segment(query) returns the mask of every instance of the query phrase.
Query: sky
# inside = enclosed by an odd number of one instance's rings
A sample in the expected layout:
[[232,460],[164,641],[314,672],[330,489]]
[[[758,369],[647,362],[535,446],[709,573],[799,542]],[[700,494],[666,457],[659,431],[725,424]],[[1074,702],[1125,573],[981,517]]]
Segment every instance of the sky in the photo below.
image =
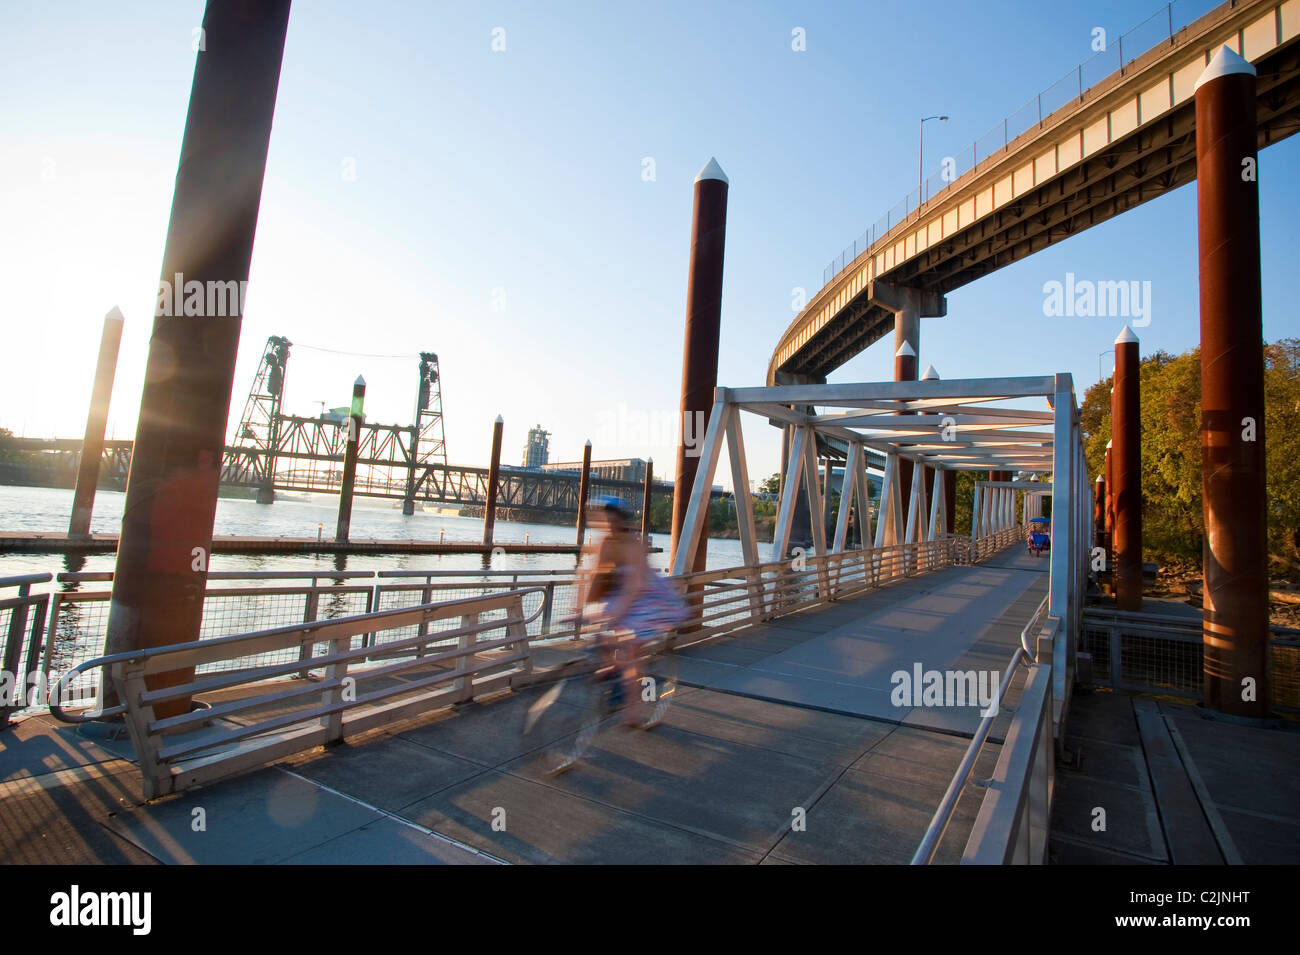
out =
[[[390,424],[412,421],[420,350],[439,354],[448,456],[452,464],[485,465],[496,415],[505,418],[503,464],[519,464],[529,427],[551,431],[551,460],[575,461],[590,438],[595,458],[655,457],[659,475],[670,477],[680,385],[693,177],[714,156],[730,178],[718,384],[763,385],[769,357],[799,298],[820,288],[825,265],[916,185],[919,117],[941,113],[951,120],[925,126],[927,175],[1090,56],[1097,26],[1113,39],[1158,9],[1145,0],[928,2],[458,2],[296,0],[290,19],[248,289],[230,418],[233,432],[268,335],[292,340],[284,410],[302,415],[347,403],[355,376],[367,378],[367,417]],[[108,425],[111,437],[133,436],[203,0],[0,0],[0,314],[0,426],[28,436],[81,437],[104,315],[116,304],[126,319]],[[1191,184],[949,294],[946,318],[922,320],[920,359],[946,378],[1072,373],[1078,395],[1109,371],[1117,318],[1045,317],[1043,283],[1066,278],[1151,281],[1151,325],[1138,329],[1143,351],[1191,349],[1199,341],[1195,187]],[[1259,154],[1265,339],[1300,335],[1292,283],[1300,192],[1300,136]],[[780,434],[758,418],[745,420],[751,479],[778,469]],[[888,337],[833,373],[830,381],[875,381],[893,377]],[[1174,17],[1213,8],[1211,0],[1179,0]]]

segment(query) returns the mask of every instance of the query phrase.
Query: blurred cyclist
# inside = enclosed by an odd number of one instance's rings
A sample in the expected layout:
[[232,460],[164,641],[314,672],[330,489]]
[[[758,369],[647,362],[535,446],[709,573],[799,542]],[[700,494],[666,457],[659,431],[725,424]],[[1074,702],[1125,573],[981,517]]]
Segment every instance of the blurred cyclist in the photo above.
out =
[[[632,529],[632,514],[626,503],[616,497],[603,497],[594,502],[593,525],[605,531],[597,541],[584,547],[584,569],[579,591],[579,608],[595,603],[594,612],[580,610],[587,618],[596,620],[604,631],[598,639],[606,665],[617,666],[622,676],[622,700],[629,700],[636,690],[638,665],[645,652],[646,645],[665,632],[684,624],[690,617],[687,605],[671,582],[648,565],[647,546],[639,533]],[[625,709],[625,720],[634,724],[634,713]]]

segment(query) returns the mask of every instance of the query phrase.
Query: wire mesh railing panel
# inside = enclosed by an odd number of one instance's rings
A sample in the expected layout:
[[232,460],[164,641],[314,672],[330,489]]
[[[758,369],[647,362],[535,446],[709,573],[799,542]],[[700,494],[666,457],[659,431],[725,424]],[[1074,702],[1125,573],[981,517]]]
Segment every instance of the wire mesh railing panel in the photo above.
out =
[[[49,654],[42,654],[41,671],[48,674],[48,684],[52,686],[59,676],[81,664],[103,655],[107,629],[110,593],[106,591],[57,594],[50,613],[45,647]],[[68,693],[78,698],[93,697],[98,690],[99,669],[92,669],[77,676],[67,684]]]
[[1275,707],[1300,710],[1300,642],[1292,641],[1275,641],[1272,646],[1271,667],[1271,701]]
[[1110,632],[1108,628],[1091,627],[1085,625],[1082,630],[1082,651],[1090,655],[1092,663],[1092,681],[1098,685],[1107,685],[1111,684]]
[[1139,684],[1157,690],[1199,694],[1202,686],[1202,659],[1200,642],[1183,642],[1159,636],[1133,633],[1120,630],[1120,680],[1127,685]]

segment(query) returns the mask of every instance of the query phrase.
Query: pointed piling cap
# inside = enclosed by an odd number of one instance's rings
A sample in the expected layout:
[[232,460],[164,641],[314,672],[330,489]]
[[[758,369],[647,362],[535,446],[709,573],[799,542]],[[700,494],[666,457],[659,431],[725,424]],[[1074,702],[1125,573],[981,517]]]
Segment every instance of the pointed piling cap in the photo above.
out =
[[921,377],[921,380],[929,381],[932,380],[939,380],[940,377],[937,371],[932,364],[929,364]]
[[106,321],[113,321],[119,323],[124,323],[124,317],[118,306],[114,305],[105,316]]
[[1113,440],[1108,440],[1106,447],[1107,451],[1111,449],[1113,444]]
[[353,386],[365,387],[366,383],[363,377],[359,375],[355,381]]
[[916,357],[916,352],[908,341],[904,341],[904,342],[895,353],[895,357]]
[[1114,343],[1117,345],[1131,343],[1137,344],[1140,341],[1130,327],[1126,325],[1121,333],[1117,337]]
[[1224,44],[1215,54],[1208,65],[1198,78],[1194,86],[1194,93],[1204,84],[1221,77],[1236,74],[1256,75],[1257,71],[1247,60]]
[[496,425],[497,424],[503,424],[503,417],[500,415],[498,415],[495,420]]
[[591,447],[592,443],[590,439],[587,439],[585,443],[585,447]]
[[695,182],[699,182],[703,180],[716,180],[720,181],[724,184],[729,184],[729,180],[715,158],[711,157],[707,164],[704,166],[695,178]]

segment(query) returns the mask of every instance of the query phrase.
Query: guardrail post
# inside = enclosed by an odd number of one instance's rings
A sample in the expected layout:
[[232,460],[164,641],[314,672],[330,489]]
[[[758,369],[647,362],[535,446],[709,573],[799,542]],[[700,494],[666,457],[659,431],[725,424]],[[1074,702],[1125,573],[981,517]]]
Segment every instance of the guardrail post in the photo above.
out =
[[[170,793],[175,786],[170,770],[159,758],[159,749],[163,736],[149,733],[149,725],[156,719],[153,707],[143,704],[142,696],[146,689],[143,663],[137,660],[127,660],[112,664],[111,672],[101,671],[101,682],[112,682],[116,694],[125,705],[124,721],[141,769],[143,797],[147,800]],[[101,701],[107,694],[107,688],[101,686],[100,697]]]
[[[351,689],[352,700],[355,700],[355,679],[350,687],[347,683],[348,660],[344,659],[331,664],[326,668],[326,683],[328,687],[323,695],[324,701],[328,704],[342,703],[345,699],[345,693]],[[322,717],[322,724],[325,728],[328,743],[339,743],[343,737],[343,709],[337,709]],[[331,655],[346,653],[351,647],[351,636],[335,638],[329,643]]]
[[509,608],[508,613],[515,620],[506,626],[506,634],[517,639],[509,645],[510,649],[515,652],[521,652],[525,654],[525,659],[521,662],[524,678],[521,682],[527,682],[527,678],[532,672],[532,661],[526,625],[522,622],[526,616],[523,604],[522,596],[516,595]]
[[[421,604],[427,604],[432,603],[432,582],[431,578],[426,578],[425,585],[421,592]],[[417,627],[416,636],[425,636],[428,632],[428,627],[426,619],[421,621]],[[420,645],[417,650],[417,656],[423,656],[424,646]]]
[[[471,671],[469,654],[463,654],[456,659],[455,671],[458,675],[454,682],[458,703],[472,698],[472,677],[468,675]],[[458,648],[463,651],[470,650],[477,641],[477,627],[481,618],[478,612],[460,617],[460,628],[470,632],[462,632],[458,639]]]
[[32,619],[29,637],[27,641],[27,653],[23,671],[24,675],[35,674],[39,661],[40,649],[44,641],[47,609],[49,604],[49,594],[42,594],[33,599],[32,606],[36,608],[36,612]]
[[541,635],[549,634],[551,627],[551,623],[553,614],[554,596],[554,583],[548,583],[545,588],[543,599],[543,603],[541,625]]
[[[25,602],[12,608],[3,658],[3,670],[14,677],[14,701],[0,707],[0,729],[8,725],[10,711],[21,708],[25,702],[26,686],[26,676],[19,668],[25,639],[27,611],[27,606]],[[18,590],[18,599],[25,601],[30,591],[30,584],[21,584]]]
[[[303,620],[304,624],[315,622],[318,614],[319,593],[315,587],[315,582],[313,578],[313,588],[306,594]],[[304,643],[300,649],[299,661],[305,661],[310,660],[313,646],[311,643]],[[306,676],[306,670],[299,675]]]
[[26,630],[27,610],[26,601],[30,593],[30,584],[23,583],[18,587],[18,599],[25,602],[12,609],[3,662],[3,670],[13,674],[20,685],[24,675],[17,673]]

